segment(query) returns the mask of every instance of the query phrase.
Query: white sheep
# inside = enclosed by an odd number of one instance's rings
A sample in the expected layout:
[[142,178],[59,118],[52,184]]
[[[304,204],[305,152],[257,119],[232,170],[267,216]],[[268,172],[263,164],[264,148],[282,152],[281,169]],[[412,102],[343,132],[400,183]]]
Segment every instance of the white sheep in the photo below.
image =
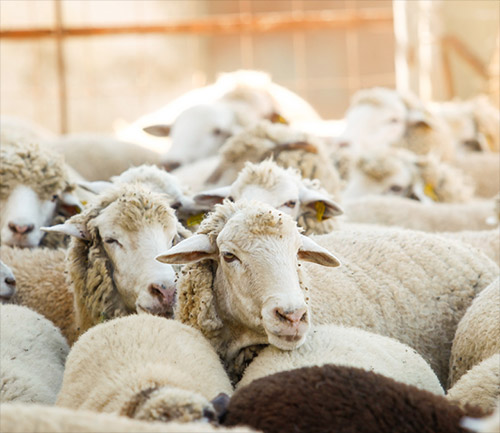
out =
[[108,180],[133,166],[144,164],[157,164],[161,162],[162,153],[153,149],[104,135],[85,133],[80,133],[61,136],[44,142],[44,146],[63,155],[67,163],[88,181]]
[[354,164],[349,176],[349,182],[343,192],[343,197],[347,199],[357,198],[366,195],[379,194],[394,195],[411,198],[429,203],[438,202],[468,202],[473,198],[475,185],[471,179],[456,168],[448,164],[440,162],[432,155],[426,155],[420,156],[404,149],[387,148],[365,153],[359,156]]
[[346,221],[356,223],[375,224],[389,226],[395,226],[429,232],[457,232],[467,230],[490,230],[492,226],[490,220],[494,213],[494,201],[478,200],[465,203],[437,203],[429,204],[398,196],[381,196],[367,196],[356,199],[343,200],[342,205]]
[[118,134],[122,137],[129,137],[133,135],[136,140],[144,141],[144,137],[136,132],[140,128],[157,137],[171,137],[171,146],[162,164],[170,170],[187,163],[216,154],[218,149],[228,137],[255,123],[264,118],[280,122],[318,120],[319,116],[307,102],[292,92],[272,82],[270,76],[264,72],[239,70],[234,72],[221,75],[215,84],[191,91],[154,113],[144,116]]
[[457,327],[451,351],[450,364],[449,386],[453,386],[460,377],[477,364],[496,353],[500,353],[500,329],[498,325],[498,321],[500,308],[500,279],[496,279],[475,298],[460,321]]
[[237,385],[238,389],[261,377],[267,376],[282,371],[316,365],[334,364],[360,368],[380,374],[400,382],[415,386],[439,395],[444,395],[444,391],[432,369],[414,349],[391,338],[379,335],[356,328],[351,328],[334,325],[322,325],[312,328],[304,344],[292,351],[282,351],[273,346],[268,346],[259,353],[245,370],[242,378]]
[[210,401],[223,393],[231,395],[232,386],[220,360],[210,344],[199,331],[176,321],[148,315],[132,315],[95,326],[81,337],[74,345],[67,360],[62,387],[57,400],[57,406],[115,413],[140,420],[157,421],[179,420],[185,422],[204,418],[215,419],[216,413]]
[[[416,349],[431,365],[442,382],[446,381],[450,348],[456,325],[473,297],[499,275],[498,265],[463,244],[424,233],[406,230],[356,231],[343,230],[309,238],[301,235],[291,217],[262,203],[241,201],[235,204],[227,201],[204,219],[195,235],[156,258],[162,262],[174,264],[185,264],[178,285],[178,295],[175,318],[200,329],[213,344],[233,376],[238,377],[248,357],[254,356],[255,345],[271,344],[285,351],[299,347],[305,341],[311,320],[317,324],[331,323],[357,327],[394,338]],[[339,261],[330,251],[338,253],[343,266],[335,270],[297,262],[303,260],[331,267],[339,266]]]
[[[64,251],[57,251],[50,255],[47,251],[28,251],[2,248],[2,258],[13,270],[18,280],[18,292],[16,296],[20,303],[27,305],[45,315],[59,325],[72,344],[76,335],[102,321],[136,312],[145,312],[163,315],[172,315],[175,298],[175,273],[171,267],[158,264],[153,257],[180,239],[190,236],[190,232],[180,225],[167,198],[163,195],[147,191],[139,185],[118,185],[104,193],[86,207],[83,212],[68,220],[63,224],[45,229],[70,235],[72,239],[66,255]],[[73,296],[75,320],[71,319],[71,307]],[[68,281],[64,281],[66,272]]]
[[350,106],[345,115],[346,125],[345,129],[338,139],[340,146],[349,147],[356,153],[361,154],[367,151],[378,150],[389,147],[402,147],[421,155],[431,153],[444,160],[449,160],[453,159],[455,152],[453,137],[447,124],[440,117],[433,115],[415,95],[408,94],[404,95],[392,89],[379,87],[368,89],[363,89],[353,95]]
[[262,121],[257,124],[228,139],[220,150],[220,162],[218,166],[207,180],[207,184],[215,186],[223,186],[231,184],[236,178],[238,173],[247,161],[257,163],[272,157],[277,164],[285,168],[291,167],[299,170],[303,178],[318,179],[326,190],[335,197],[339,194],[341,187],[341,180],[335,168],[331,163],[322,138],[291,128],[287,125],[272,123],[268,121]]
[[1,379],[0,402],[14,401],[19,402],[53,404],[62,384],[65,361],[69,351],[68,345],[61,333],[51,322],[39,314],[25,307],[14,305],[0,305],[0,361]]
[[334,200],[321,186],[318,180],[313,181],[302,178],[298,170],[292,168],[284,169],[271,160],[266,160],[258,164],[254,164],[247,162],[232,185],[211,190],[203,191],[194,196],[195,203],[206,206],[208,211],[216,204],[220,203],[228,196],[233,202],[242,199],[250,200],[254,199],[268,204],[290,215],[298,222],[299,226],[305,229],[305,234],[318,234],[327,233],[339,226],[338,219],[333,218],[342,214],[342,209]]
[[455,383],[447,392],[446,399],[464,406],[467,404],[480,407],[486,411],[490,411],[494,409],[500,400],[500,353],[496,353],[480,362],[460,377]]
[[16,282],[15,277],[11,269],[0,259],[0,303],[8,302],[15,293],[16,289]]
[[251,433],[256,431],[247,427],[220,428],[207,423],[193,422],[186,423],[176,422],[144,422],[113,414],[84,410],[73,410],[65,408],[32,404],[7,403],[1,405],[0,428],[1,432],[18,433],[34,432],[41,433],[172,433]]
[[51,246],[59,246],[64,244],[64,239],[60,236],[47,236],[40,228],[62,220],[80,211],[82,206],[77,197],[73,194],[74,186],[70,181],[63,158],[57,154],[41,147],[30,141],[25,142],[21,141],[12,144],[0,143],[0,229],[2,244],[22,247]]

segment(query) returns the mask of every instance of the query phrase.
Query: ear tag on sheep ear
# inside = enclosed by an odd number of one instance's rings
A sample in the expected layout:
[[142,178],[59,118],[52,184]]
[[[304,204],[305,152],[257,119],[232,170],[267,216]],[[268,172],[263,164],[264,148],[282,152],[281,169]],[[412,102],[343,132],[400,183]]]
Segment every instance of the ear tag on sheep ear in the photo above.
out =
[[199,224],[202,222],[205,216],[205,212],[204,214],[203,212],[192,216],[187,219],[187,226],[191,227]]
[[100,317],[100,323],[106,322],[109,319],[106,312],[102,311],[104,312],[101,312]]
[[325,211],[325,203],[321,201],[316,201],[315,206],[316,211],[316,215],[317,221],[321,222],[323,219],[323,218]]
[[434,201],[439,201],[439,198],[436,193],[432,184],[428,183],[424,185],[424,194],[429,197]]
[[270,115],[270,119],[269,120],[273,123],[279,123],[283,124],[288,125],[289,123],[286,119],[279,114],[279,113],[274,112]]

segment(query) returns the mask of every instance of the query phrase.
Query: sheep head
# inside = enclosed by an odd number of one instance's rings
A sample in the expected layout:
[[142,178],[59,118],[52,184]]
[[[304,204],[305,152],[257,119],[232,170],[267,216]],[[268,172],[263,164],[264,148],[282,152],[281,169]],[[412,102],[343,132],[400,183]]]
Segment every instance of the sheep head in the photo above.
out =
[[[303,260],[327,266],[339,266],[339,261],[332,254],[301,234],[291,217],[262,203],[242,201],[235,203],[226,201],[203,221],[197,234],[157,257],[159,261],[172,264],[190,264],[179,284],[179,300],[178,311],[182,311],[186,304],[196,307],[189,295],[205,298],[199,302],[205,309],[198,311],[183,311],[179,319],[194,325],[207,335],[214,330],[224,329],[230,333],[228,337],[231,341],[221,342],[218,349],[223,358],[233,359],[241,349],[247,346],[259,344],[271,344],[283,350],[291,350],[298,347],[305,341],[310,325],[310,310],[307,303],[305,291],[300,282],[299,261]],[[195,262],[203,261],[200,266],[212,266],[212,278],[206,279],[202,283],[213,282],[210,286],[200,287],[185,294],[185,287],[194,284],[190,276]],[[212,329],[203,326],[206,322],[213,325]],[[200,313],[205,314],[202,319],[195,317]],[[234,341],[237,347],[227,349]]]
[[175,298],[175,274],[171,266],[160,265],[153,258],[181,238],[182,230],[166,198],[159,194],[149,192],[138,185],[122,185],[103,194],[81,214],[75,216],[62,225],[46,228],[47,231],[56,231],[72,236],[73,240],[68,253],[68,269],[73,286],[77,309],[84,323],[81,327],[89,327],[105,319],[137,312],[145,312],[172,317]]
[[21,143],[17,144],[2,144],[0,158],[2,162],[0,166],[0,220],[2,243],[12,246],[32,248],[38,246],[42,241],[45,233],[39,229],[43,226],[53,224],[54,219],[59,216],[68,217],[81,210],[81,205],[79,201],[72,193],[73,187],[68,180],[69,178],[61,155],[56,154],[31,143]]

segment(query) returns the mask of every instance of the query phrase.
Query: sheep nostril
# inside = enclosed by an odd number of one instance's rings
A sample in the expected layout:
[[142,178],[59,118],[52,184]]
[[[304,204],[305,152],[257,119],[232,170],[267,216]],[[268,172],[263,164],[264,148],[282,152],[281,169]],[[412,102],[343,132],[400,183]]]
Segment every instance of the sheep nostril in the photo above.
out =
[[176,288],[168,288],[163,284],[153,283],[149,285],[148,289],[152,296],[156,298],[163,304],[172,305],[175,300]]
[[4,279],[6,280],[4,280],[7,285],[14,286],[15,288],[16,284],[16,280],[14,278],[8,277],[6,278]]
[[172,171],[181,166],[181,163],[174,161],[170,162],[167,162],[163,164],[163,168],[167,171],[169,172]]
[[275,308],[274,313],[275,315],[280,321],[287,322],[294,325],[302,321],[306,321],[307,317],[307,309],[298,309],[293,311],[287,312],[289,311],[284,311],[280,308]]

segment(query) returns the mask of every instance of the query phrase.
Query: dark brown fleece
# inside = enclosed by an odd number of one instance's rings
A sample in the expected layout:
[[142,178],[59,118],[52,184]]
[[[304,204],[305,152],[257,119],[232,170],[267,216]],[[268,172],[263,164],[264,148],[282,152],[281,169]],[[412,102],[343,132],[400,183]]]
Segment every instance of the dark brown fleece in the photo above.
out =
[[361,369],[330,365],[320,367],[308,367],[279,373],[259,379],[238,390],[232,397],[223,423],[227,426],[247,425],[267,433],[376,433],[440,433],[469,432],[459,426],[460,419],[466,415],[476,417],[485,416],[479,409],[468,407],[466,411],[449,403],[445,398]]

